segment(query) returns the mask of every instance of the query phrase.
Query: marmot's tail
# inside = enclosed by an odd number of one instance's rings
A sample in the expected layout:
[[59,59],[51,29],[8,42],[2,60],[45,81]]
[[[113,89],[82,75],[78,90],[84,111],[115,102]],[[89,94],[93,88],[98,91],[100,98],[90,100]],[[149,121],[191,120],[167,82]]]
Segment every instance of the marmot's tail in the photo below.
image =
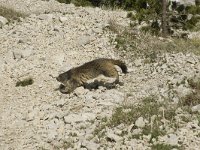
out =
[[113,64],[119,66],[122,70],[122,72],[126,74],[127,73],[128,73],[127,67],[125,63],[123,61],[119,60],[112,60],[114,59],[111,60]]

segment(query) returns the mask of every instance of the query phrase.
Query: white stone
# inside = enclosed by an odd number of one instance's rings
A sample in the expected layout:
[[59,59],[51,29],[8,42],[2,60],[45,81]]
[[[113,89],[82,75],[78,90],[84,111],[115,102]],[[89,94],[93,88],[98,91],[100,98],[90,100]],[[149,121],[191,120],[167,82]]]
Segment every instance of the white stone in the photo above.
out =
[[84,89],[84,87],[82,86],[77,88],[76,88],[74,92],[77,96],[82,96],[80,95],[86,94],[84,93],[88,90]]
[[134,129],[132,132],[133,135],[137,135],[142,133],[142,129]]
[[136,59],[134,63],[136,67],[142,66],[142,60],[140,59]]
[[77,44],[80,46],[85,45],[89,43],[90,43],[90,36],[80,36],[77,40]]
[[47,138],[48,142],[52,142],[54,139],[55,141],[55,139],[58,134],[55,130],[48,130],[48,133]]
[[61,99],[56,102],[56,106],[61,107],[62,107],[66,104],[66,100],[65,99]]
[[60,54],[55,54],[52,58],[54,63],[59,65],[62,66],[63,64],[63,62],[65,58],[65,54],[63,53],[58,53]]
[[6,24],[8,23],[8,21],[5,17],[1,16],[0,17],[0,27],[1,27]]
[[81,145],[81,146],[86,148],[88,150],[97,150],[99,147],[99,145],[91,141],[86,141],[86,140],[82,142]]
[[119,142],[123,140],[123,138],[115,134],[108,132],[107,134],[107,138],[110,138],[108,139],[115,142]]
[[21,49],[23,50],[16,49],[13,51],[13,55],[14,59],[20,60],[21,58],[25,58],[30,56],[33,52],[32,48],[30,46],[29,48]]
[[187,19],[187,20],[191,20],[193,16],[192,14],[188,14]]
[[72,3],[65,5],[69,8],[74,8],[76,6]]
[[64,117],[65,122],[68,123],[74,123],[86,121],[93,120],[96,118],[96,115],[92,113],[83,113],[79,115],[77,114],[71,114],[67,116]]
[[185,87],[183,87],[185,86],[181,84],[181,85],[176,88],[176,91],[179,97],[183,97],[191,93],[192,91],[192,89]]
[[140,117],[135,121],[135,125],[140,128],[146,127],[145,126],[145,122],[143,118],[144,117]]
[[26,121],[30,121],[34,120],[35,116],[34,118],[34,113],[29,113],[26,119]]
[[53,14],[41,14],[37,17],[42,20],[52,21],[53,17]]
[[191,56],[187,58],[187,62],[192,64],[196,64],[198,61],[199,60],[194,60],[196,59]]
[[196,111],[200,112],[200,104],[199,104],[195,106],[194,106],[191,108],[193,112],[198,112]]
[[166,138],[166,143],[174,146],[174,145],[178,145],[178,136],[174,134],[169,134],[167,140]]
[[180,4],[182,4],[186,6],[195,5],[195,0],[171,0],[169,1],[174,1]]
[[60,16],[59,18],[60,22],[64,23],[65,22],[69,20],[67,19],[69,18],[65,17]]

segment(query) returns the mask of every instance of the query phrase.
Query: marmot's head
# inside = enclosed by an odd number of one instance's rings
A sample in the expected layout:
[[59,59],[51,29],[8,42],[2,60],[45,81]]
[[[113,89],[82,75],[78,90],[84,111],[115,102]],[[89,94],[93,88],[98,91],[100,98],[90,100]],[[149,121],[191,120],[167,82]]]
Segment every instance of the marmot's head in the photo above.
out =
[[57,77],[56,78],[57,81],[63,83],[71,78],[71,71],[70,70],[61,74]]

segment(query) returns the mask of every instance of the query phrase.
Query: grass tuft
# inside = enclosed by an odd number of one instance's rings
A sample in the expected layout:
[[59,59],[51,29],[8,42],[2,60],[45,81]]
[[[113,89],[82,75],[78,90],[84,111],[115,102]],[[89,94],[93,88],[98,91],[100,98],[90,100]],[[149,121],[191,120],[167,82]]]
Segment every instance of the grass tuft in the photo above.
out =
[[123,59],[125,57],[131,60],[134,60],[138,58],[142,58],[148,60],[144,62],[153,63],[159,61],[159,56],[166,53],[180,53],[178,52],[185,53],[193,53],[197,55],[200,55],[200,50],[199,52],[200,46],[200,39],[184,39],[178,38],[170,39],[163,39],[156,36],[152,36],[151,34],[142,32],[139,33],[135,32],[130,28],[126,28],[119,25],[113,20],[111,20],[109,24],[108,30],[116,34],[116,36],[113,40],[111,36],[111,41],[115,42],[115,46],[119,53]]
[[21,17],[22,18],[25,18],[27,15],[25,13],[19,12],[11,8],[3,7],[5,6],[0,6],[0,16],[2,16],[6,18],[9,22],[11,22],[15,20],[19,21]]
[[194,106],[200,104],[200,78],[191,78],[187,80],[189,85],[194,91],[182,98],[179,103],[180,106]]
[[19,81],[16,83],[16,87],[20,86],[24,87],[25,86],[32,85],[33,83],[34,82],[32,78],[28,78],[21,81]]
[[151,146],[152,150],[168,150],[177,149],[181,149],[177,146],[174,146],[166,144],[161,143],[163,144],[157,143],[159,144],[152,145],[152,148]]
[[[125,126],[129,126],[135,123],[136,120],[140,117],[142,117],[150,123],[146,124],[141,133],[137,135],[132,135],[132,138],[136,138],[138,139],[142,138],[143,135],[151,135],[151,137],[149,141],[151,144],[153,141],[153,139],[158,140],[158,136],[165,135],[166,131],[165,132],[165,128],[161,128],[159,127],[164,125],[164,124],[162,120],[165,119],[172,121],[174,121],[175,112],[175,108],[167,105],[162,104],[158,102],[157,101],[156,97],[152,96],[145,98],[141,104],[137,106],[125,106],[117,107],[114,111],[110,119],[107,119],[107,121],[103,123],[98,127],[95,130],[94,134],[97,135],[102,135],[98,137],[103,137],[104,134],[105,136],[105,129],[106,127],[111,128],[115,127],[121,124],[124,124]],[[138,128],[135,125],[134,128]],[[151,117],[154,116],[153,118]]]

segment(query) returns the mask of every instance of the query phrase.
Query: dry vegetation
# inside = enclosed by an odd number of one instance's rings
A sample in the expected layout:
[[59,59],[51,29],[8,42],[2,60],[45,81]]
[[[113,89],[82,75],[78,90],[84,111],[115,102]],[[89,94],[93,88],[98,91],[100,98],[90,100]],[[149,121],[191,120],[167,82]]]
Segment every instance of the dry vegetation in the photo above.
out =
[[6,20],[7,18],[9,22],[11,22],[15,20],[19,21],[20,18],[23,18],[27,16],[26,14],[16,11],[13,9],[2,6],[0,6],[0,16],[2,16],[6,18]]
[[34,82],[32,78],[28,78],[21,81],[19,81],[16,83],[16,87],[20,86],[24,87],[25,86],[32,85],[33,83]]
[[198,78],[190,78],[192,79],[188,79],[188,83],[189,85],[193,90],[194,91],[182,98],[182,100],[180,101],[180,105],[185,106],[194,106],[200,104],[200,79]]
[[115,23],[115,21],[111,20],[108,29],[109,30],[115,34],[116,34],[116,38],[115,39],[111,39],[111,41],[116,43],[116,48],[121,55],[121,56],[125,57],[129,57],[130,59],[141,58],[145,58],[149,59],[150,62],[154,62],[158,56],[164,53],[176,53],[181,52],[183,53],[192,52],[198,55],[200,54],[200,39],[192,39],[174,38],[170,38],[164,39],[160,37],[154,36],[147,32],[143,32],[137,33],[138,31],[133,30],[130,26],[130,28],[124,28]]
[[[101,124],[99,127],[98,126],[94,132],[95,136],[96,134],[100,138],[104,137],[105,133],[105,129],[106,127],[111,128],[115,127],[121,124],[124,124],[125,126],[129,126],[132,124],[134,124],[139,117],[142,117],[148,122],[142,130],[143,131],[139,134],[132,134],[130,138],[142,139],[144,134],[145,135],[151,135],[151,137],[149,141],[151,144],[153,139],[157,140],[158,136],[165,135],[166,133],[166,129],[164,128],[158,128],[161,126],[166,125],[167,122],[163,121],[165,120],[169,120],[168,124],[172,125],[175,124],[174,121],[176,107],[173,106],[168,103],[162,103],[158,102],[156,97],[155,96],[151,96],[144,99],[141,104],[132,106],[127,106],[125,105],[117,107],[110,118],[106,118],[102,119]],[[127,131],[124,131],[121,136],[125,135],[123,134],[128,134]],[[135,126],[133,126],[133,130],[134,129],[138,128]]]
[[[157,150],[160,149],[164,150],[177,149],[182,149],[182,145],[176,146],[169,145],[162,143],[158,143],[154,142],[157,141],[159,136],[167,135],[167,130],[172,127],[175,132],[180,126],[176,119],[178,116],[182,122],[186,123],[195,119],[200,120],[199,114],[191,111],[192,107],[196,105],[200,104],[200,79],[195,77],[187,80],[189,86],[193,91],[193,92],[180,99],[178,104],[172,104],[170,99],[168,99],[163,102],[158,102],[158,100],[155,96],[151,96],[144,99],[140,104],[132,106],[128,106],[124,105],[117,107],[110,118],[103,118],[98,126],[95,130],[93,134],[98,136],[99,140],[106,137],[106,129],[110,128],[111,129],[116,127],[122,124],[127,128],[131,125],[133,125],[132,130],[139,128],[134,125],[136,121],[139,117],[143,117],[148,123],[142,129],[141,133],[137,134],[133,134],[125,130],[122,132],[121,136],[131,134],[129,138],[141,139],[141,141],[146,134],[146,136],[150,135],[150,139],[149,142],[153,150]],[[112,20],[109,27],[104,30],[109,30],[116,34],[116,38],[111,39],[111,43],[112,42],[116,44],[116,48],[122,57],[128,58],[133,61],[136,58],[143,58],[147,59],[149,63],[154,63],[159,56],[165,53],[176,53],[180,52],[184,53],[191,52],[200,55],[200,39],[173,39],[171,38],[165,39],[150,35],[151,34],[145,33],[136,34],[130,29],[124,29],[118,25]],[[181,116],[176,112],[178,109],[183,110],[185,115],[186,116]]]

